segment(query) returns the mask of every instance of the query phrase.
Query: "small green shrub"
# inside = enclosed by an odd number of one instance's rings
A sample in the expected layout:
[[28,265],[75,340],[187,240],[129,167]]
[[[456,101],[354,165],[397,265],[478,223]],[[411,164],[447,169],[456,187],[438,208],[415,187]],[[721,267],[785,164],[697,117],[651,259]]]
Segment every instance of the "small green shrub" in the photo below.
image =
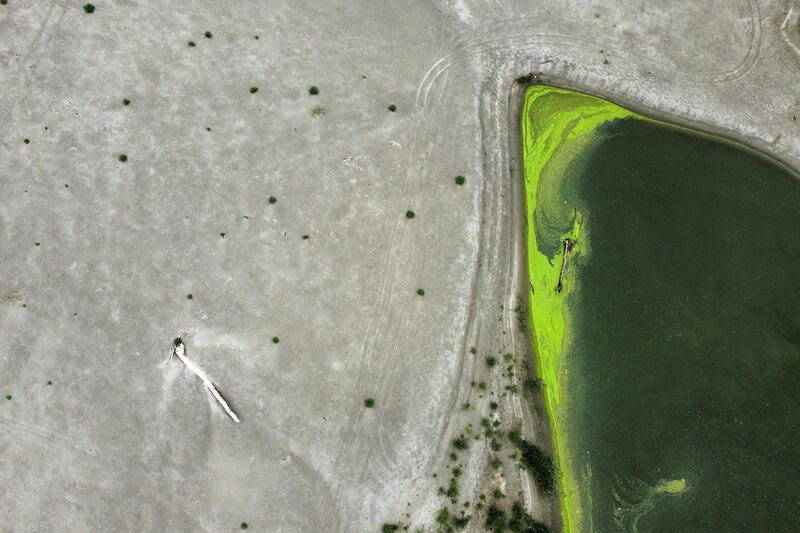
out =
[[551,533],[550,528],[545,524],[536,520],[527,513],[519,501],[515,501],[512,506],[511,513],[511,517],[508,523],[509,530],[515,533]]
[[270,196],[268,199],[268,203],[270,204],[274,204],[277,202],[277,198],[273,196]]
[[121,162],[127,162],[128,158],[126,154],[121,154],[118,156],[118,160]]
[[193,295],[191,293],[186,295],[186,299],[190,300],[193,299]]
[[491,368],[495,367],[497,364],[497,358],[493,356],[490,356],[486,357],[486,364]]
[[424,296],[425,294],[425,292],[423,288],[420,288],[416,291],[419,296]]
[[127,106],[132,102],[129,99],[125,98],[122,101],[123,105]]
[[531,473],[538,488],[546,495],[552,494],[555,487],[555,466],[551,457],[538,446],[525,440],[519,436],[515,442],[522,454],[521,461],[524,467]]
[[375,400],[372,398],[368,398],[364,400],[364,406],[367,408],[374,408],[375,404]]
[[319,93],[319,91],[317,87],[315,86],[311,86],[309,89],[309,94],[312,95],[318,95]]
[[240,525],[241,529],[248,529],[249,526],[248,525],[246,522],[242,522]]
[[410,210],[407,210],[405,213],[406,218],[411,219],[415,218],[415,214],[414,211]]
[[308,240],[309,239],[309,235],[306,234],[302,236],[303,241],[304,240]]
[[505,512],[494,504],[491,504],[487,510],[485,526],[487,530],[496,533],[500,533],[505,530],[506,522],[506,517]]
[[195,47],[196,45],[197,44],[193,41],[189,41],[188,44],[189,47]]
[[385,523],[382,527],[382,533],[391,533],[395,532],[399,530],[399,526],[395,524],[391,524]]
[[5,5],[7,4],[7,0],[0,0],[0,5]]
[[453,447],[457,450],[461,451],[466,450],[469,446],[467,439],[462,435],[456,439],[453,440]]
[[391,112],[395,112],[397,109],[396,105],[394,104],[390,104],[387,109]]
[[280,341],[279,337],[275,336],[271,338],[273,339],[272,340],[273,344],[278,344]]
[[251,86],[249,90],[251,94],[254,94],[258,92],[259,88],[255,86]]
[[22,141],[26,144],[29,144],[30,143],[30,139],[26,138]]
[[206,31],[204,34],[205,38],[210,39],[214,36],[213,35],[210,31]]
[[465,177],[460,175],[458,176],[456,176],[454,182],[458,185],[464,185],[465,181]]
[[84,11],[88,14],[94,13],[95,9],[95,7],[93,4],[89,3],[88,3],[83,6]]

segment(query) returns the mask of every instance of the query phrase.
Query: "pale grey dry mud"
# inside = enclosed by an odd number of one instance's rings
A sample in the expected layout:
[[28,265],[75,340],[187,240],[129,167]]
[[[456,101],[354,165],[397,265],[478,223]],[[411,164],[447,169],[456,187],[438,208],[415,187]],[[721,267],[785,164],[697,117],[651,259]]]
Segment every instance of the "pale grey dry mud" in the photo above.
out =
[[[4,530],[226,531],[245,523],[262,531],[377,531],[385,521],[429,528],[443,501],[435,489],[446,480],[450,440],[488,410],[470,381],[487,379],[498,397],[502,379],[483,364],[486,353],[524,353],[526,342],[511,311],[521,290],[519,198],[515,191],[518,76],[537,70],[548,80],[615,98],[624,104],[738,137],[795,165],[800,157],[800,64],[797,2],[744,0],[647,2],[507,1],[373,2],[104,1],[87,15],[77,1],[10,0],[0,8],[0,392],[0,446],[0,527]],[[534,515],[555,522],[553,501],[541,498],[508,459],[499,479],[491,473],[485,443],[475,444],[465,456],[460,500],[475,502],[479,489],[501,485],[512,495],[521,492]],[[243,422],[234,425],[181,365],[165,365],[173,338],[184,330],[188,353],[216,380]],[[546,427],[516,395],[500,402],[504,429],[523,419],[528,437],[547,446]],[[479,406],[478,412],[460,410],[467,400]],[[363,407],[366,397],[376,398],[374,410]],[[452,182],[459,173],[467,178],[462,188]]]

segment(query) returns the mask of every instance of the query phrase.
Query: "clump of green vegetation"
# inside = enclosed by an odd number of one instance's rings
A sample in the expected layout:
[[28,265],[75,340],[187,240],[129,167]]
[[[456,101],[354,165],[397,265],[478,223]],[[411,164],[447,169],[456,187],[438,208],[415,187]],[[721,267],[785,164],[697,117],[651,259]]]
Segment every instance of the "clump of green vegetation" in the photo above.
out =
[[425,294],[425,292],[423,288],[420,288],[416,291],[419,296],[424,296]]
[[30,143],[30,139],[26,138],[22,141],[26,144],[29,144]]
[[259,35],[255,35],[254,38],[255,40],[259,40]]
[[48,380],[47,383],[48,386],[51,386],[52,385],[52,381],[50,380]]
[[513,503],[511,511],[511,516],[508,523],[509,530],[516,533],[550,533],[550,528],[545,524],[536,520],[525,511],[521,503],[518,500]]
[[502,465],[502,460],[498,457],[492,457],[494,458],[490,461],[490,465],[494,470],[499,470]]
[[391,112],[395,112],[397,109],[396,105],[394,104],[390,104],[387,109]]
[[5,398],[10,401],[12,398],[12,396],[10,395],[6,395]]
[[[454,528],[461,530],[466,529],[471,519],[471,515],[463,515],[460,517],[453,517],[451,522]],[[464,502],[467,503],[469,502]]]
[[273,344],[278,344],[280,341],[279,337],[275,336],[273,336],[272,339]]
[[505,498],[505,494],[500,490],[501,489],[495,488],[493,492],[493,498],[497,499],[501,499]]
[[249,90],[251,94],[258,92],[258,87],[254,86],[251,86]]
[[0,5],[5,5],[7,4],[7,0],[0,0]]
[[447,508],[444,507],[437,513],[436,520],[437,523],[443,526],[447,525],[450,519],[450,514]]
[[500,442],[493,438],[490,442],[490,449],[495,452],[499,452],[501,448],[501,446]]
[[391,533],[395,532],[399,530],[399,526],[396,524],[392,524],[385,523],[382,527],[382,533]]
[[195,47],[196,45],[197,44],[193,41],[188,41],[188,46],[191,47]]
[[186,299],[190,300],[193,299],[193,295],[191,293],[186,295]]
[[539,378],[529,377],[524,380],[523,385],[523,389],[530,394],[535,395],[539,393],[541,389],[542,383]]
[[180,345],[183,342],[181,337],[175,337],[173,340],[173,345],[176,346]]
[[325,115],[326,111],[323,107],[318,106],[312,109],[312,117],[314,118],[318,118],[324,115]]
[[457,438],[453,440],[453,447],[457,450],[461,451],[466,450],[469,446],[467,439],[462,435]]
[[227,235],[226,234],[225,232],[220,232],[220,237],[223,238]]
[[302,238],[303,240],[307,240],[309,239],[309,235],[307,234],[303,235]]
[[471,354],[476,354],[477,352],[476,347],[472,346],[469,351],[470,351]]
[[317,87],[315,86],[311,86],[309,89],[309,94],[312,95],[318,95],[319,93],[319,91]]
[[210,39],[214,36],[213,35],[210,31],[206,31],[204,34],[205,38]]
[[526,308],[522,306],[518,299],[518,304],[514,309],[517,319],[518,327],[520,331],[526,331],[528,324],[528,317],[527,313]]
[[482,381],[478,383],[478,387],[479,389],[484,391],[487,390],[488,386],[486,382],[484,381]]
[[456,176],[454,180],[457,185],[464,185],[465,183],[465,177],[461,175],[457,176]]
[[555,487],[555,466],[551,457],[538,446],[523,439],[518,431],[510,431],[509,438],[519,449],[522,455],[521,460],[522,464],[532,475],[537,486],[541,492],[548,495],[552,493]]
[[88,3],[83,6],[84,11],[88,14],[90,14],[94,12],[95,11],[95,7],[93,4],[89,3]]
[[268,199],[268,203],[270,204],[274,204],[277,202],[277,198],[273,196],[270,196]]
[[500,533],[505,530],[506,522],[506,517],[505,512],[494,504],[492,504],[487,508],[485,527],[488,531],[495,533]]
[[364,406],[367,408],[374,408],[375,404],[375,400],[372,398],[368,398],[364,400]]
[[122,101],[123,105],[127,106],[132,102],[129,99],[125,98]]
[[248,525],[246,522],[242,522],[240,525],[241,529],[248,529],[249,526]]
[[406,218],[411,219],[412,219],[416,216],[415,215],[414,211],[410,210],[407,210],[405,213]]
[[491,368],[495,367],[497,364],[497,358],[493,356],[489,356],[484,360],[486,360],[486,364]]
[[127,162],[128,158],[126,154],[121,154],[118,156],[118,160],[121,162]]
[[496,410],[499,408],[499,404],[497,402],[493,401],[489,404],[490,410]]
[[471,410],[472,406],[470,402],[464,402],[466,403],[462,404],[462,409],[465,411]]

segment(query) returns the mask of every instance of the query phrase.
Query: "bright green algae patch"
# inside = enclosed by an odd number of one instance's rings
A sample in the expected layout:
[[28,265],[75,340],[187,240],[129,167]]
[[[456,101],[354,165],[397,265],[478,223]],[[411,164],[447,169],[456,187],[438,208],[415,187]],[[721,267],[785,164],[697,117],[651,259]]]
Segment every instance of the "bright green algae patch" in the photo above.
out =
[[[795,479],[800,466],[800,398],[796,392],[800,366],[800,185],[797,175],[734,143],[642,117],[598,98],[538,85],[527,92],[522,120],[532,321],[537,369],[543,379],[562,491],[561,502],[565,531],[795,531],[800,519],[800,488]],[[575,241],[562,292],[556,293],[565,237]]]
[[537,84],[526,91],[522,120],[523,161],[525,172],[526,214],[529,223],[527,235],[529,271],[533,292],[530,300],[537,369],[544,384],[548,413],[551,420],[555,452],[561,480],[561,504],[565,531],[569,532],[572,526],[579,527],[579,510],[576,503],[576,476],[570,473],[563,442],[564,416],[561,407],[561,382],[564,371],[560,359],[565,338],[567,315],[564,304],[572,286],[569,274],[564,278],[564,291],[556,293],[561,267],[563,239],[568,237],[577,242],[570,260],[588,251],[588,234],[579,235],[582,217],[576,208],[576,184],[569,177],[567,169],[591,141],[597,127],[612,120],[636,115],[607,101],[592,96]]

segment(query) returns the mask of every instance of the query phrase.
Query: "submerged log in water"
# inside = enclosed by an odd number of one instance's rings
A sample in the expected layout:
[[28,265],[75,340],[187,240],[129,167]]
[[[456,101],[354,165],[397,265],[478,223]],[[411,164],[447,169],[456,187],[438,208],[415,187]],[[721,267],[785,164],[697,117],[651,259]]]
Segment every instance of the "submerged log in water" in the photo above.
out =
[[558,283],[556,288],[556,292],[560,293],[563,289],[563,281],[566,271],[568,263],[568,258],[569,254],[572,250],[575,244],[573,240],[569,238],[565,238],[563,242],[564,247],[561,270],[560,271]]

